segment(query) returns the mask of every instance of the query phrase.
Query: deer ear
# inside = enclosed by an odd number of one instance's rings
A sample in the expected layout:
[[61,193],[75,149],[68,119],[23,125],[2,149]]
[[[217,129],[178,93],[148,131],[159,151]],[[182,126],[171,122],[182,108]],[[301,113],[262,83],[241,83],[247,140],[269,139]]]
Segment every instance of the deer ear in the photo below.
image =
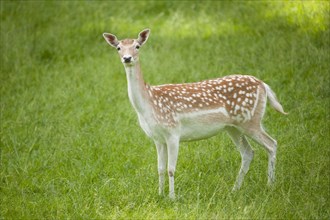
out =
[[107,42],[109,44],[114,47],[117,47],[119,43],[119,41],[118,41],[116,36],[112,34],[106,33],[104,33],[103,36]]
[[142,45],[146,42],[148,38],[150,33],[150,29],[146,29],[142,31],[141,31],[138,36],[138,39],[137,40],[140,45]]

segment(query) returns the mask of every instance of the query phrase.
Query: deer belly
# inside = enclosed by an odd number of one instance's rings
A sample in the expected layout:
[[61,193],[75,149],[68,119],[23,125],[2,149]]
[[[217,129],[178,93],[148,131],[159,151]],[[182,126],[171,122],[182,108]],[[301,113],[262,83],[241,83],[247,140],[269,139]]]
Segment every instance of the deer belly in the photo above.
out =
[[185,116],[181,117],[180,122],[180,140],[183,141],[190,141],[203,139],[211,137],[217,134],[226,126],[229,121],[229,120],[225,115],[221,114],[211,114],[209,115],[201,115],[193,117]]

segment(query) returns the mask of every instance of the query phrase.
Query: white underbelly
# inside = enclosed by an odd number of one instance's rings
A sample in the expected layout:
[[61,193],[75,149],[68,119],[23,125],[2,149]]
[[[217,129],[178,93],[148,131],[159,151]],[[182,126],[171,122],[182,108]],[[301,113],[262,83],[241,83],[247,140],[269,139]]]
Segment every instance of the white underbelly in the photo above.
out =
[[191,141],[205,139],[216,135],[226,126],[222,124],[207,125],[201,124],[193,124],[195,125],[185,126],[185,127],[181,129],[180,140],[181,141]]
[[144,115],[138,114],[140,125],[143,130],[148,136],[154,140],[163,142],[167,139],[168,135],[174,135],[179,137],[180,141],[190,141],[204,139],[211,137],[218,134],[223,128],[229,124],[230,120],[227,113],[224,108],[220,108],[215,110],[202,111],[189,113],[183,113],[176,115],[176,118],[175,118],[177,125],[173,127],[169,127],[163,126],[158,122],[151,116],[147,117]]
[[180,141],[190,141],[203,139],[211,137],[218,134],[228,123],[229,119],[226,112],[212,112],[208,111],[208,112],[196,114],[184,114],[179,117],[180,123]]

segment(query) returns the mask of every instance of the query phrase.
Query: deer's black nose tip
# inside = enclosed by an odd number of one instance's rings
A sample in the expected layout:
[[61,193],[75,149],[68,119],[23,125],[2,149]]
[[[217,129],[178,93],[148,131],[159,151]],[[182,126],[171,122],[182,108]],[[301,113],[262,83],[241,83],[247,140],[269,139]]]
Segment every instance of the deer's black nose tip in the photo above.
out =
[[124,62],[127,63],[128,63],[132,61],[132,57],[130,56],[125,56],[127,57],[123,57]]

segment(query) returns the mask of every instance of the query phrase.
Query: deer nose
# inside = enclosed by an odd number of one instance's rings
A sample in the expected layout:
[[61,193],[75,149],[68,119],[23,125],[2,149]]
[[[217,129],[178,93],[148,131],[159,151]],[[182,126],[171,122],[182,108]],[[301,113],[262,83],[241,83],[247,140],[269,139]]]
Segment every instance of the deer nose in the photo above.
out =
[[123,61],[126,63],[128,63],[132,61],[132,56],[128,55],[124,55],[123,57]]

